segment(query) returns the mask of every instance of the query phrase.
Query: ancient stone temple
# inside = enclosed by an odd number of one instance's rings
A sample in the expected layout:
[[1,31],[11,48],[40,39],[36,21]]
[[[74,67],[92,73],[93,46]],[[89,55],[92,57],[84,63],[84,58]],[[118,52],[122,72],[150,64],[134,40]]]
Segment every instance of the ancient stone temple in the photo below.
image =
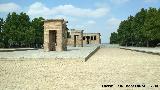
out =
[[76,47],[77,46],[83,47],[83,30],[81,30],[71,29],[69,33],[68,41],[68,45]]
[[101,39],[100,35],[101,37],[100,33],[83,33],[84,30],[80,30],[72,29],[68,32],[68,40],[67,45],[76,47],[77,46],[81,46],[82,48],[83,45],[92,44],[101,44]]
[[48,19],[50,20],[45,20],[44,23],[44,51],[66,51],[67,49],[67,33],[68,29],[66,23],[68,22],[63,19]]
[[100,35],[101,37],[100,33],[83,33],[83,44],[101,44],[101,40]]

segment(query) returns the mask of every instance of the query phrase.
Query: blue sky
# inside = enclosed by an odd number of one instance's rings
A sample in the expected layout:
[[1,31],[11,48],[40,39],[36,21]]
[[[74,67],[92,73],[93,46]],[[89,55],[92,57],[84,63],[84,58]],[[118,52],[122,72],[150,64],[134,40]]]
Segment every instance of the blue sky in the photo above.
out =
[[151,7],[160,8],[160,0],[1,0],[0,3],[0,17],[5,18],[5,16],[10,12],[14,12],[12,11],[19,13],[19,12],[23,12],[27,13],[30,17],[31,19],[42,16],[46,19],[61,18],[63,18],[69,22],[68,24],[68,28],[71,29],[81,29],[85,31],[83,32],[100,32],[101,34],[102,42],[104,43],[109,42],[110,33],[116,31],[121,21],[126,19],[130,15],[134,15],[142,8],[147,8]]

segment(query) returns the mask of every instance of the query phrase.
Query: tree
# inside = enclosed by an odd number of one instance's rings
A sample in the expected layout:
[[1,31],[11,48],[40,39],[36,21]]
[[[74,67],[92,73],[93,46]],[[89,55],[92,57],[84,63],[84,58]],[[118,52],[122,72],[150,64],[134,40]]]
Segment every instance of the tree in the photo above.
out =
[[4,23],[3,18],[0,18],[0,48],[4,47],[3,38],[4,34],[3,36],[3,29]]
[[[149,8],[148,10],[143,8],[134,16],[129,16],[128,19],[121,22],[118,29],[117,30],[118,34],[118,38],[117,41],[120,45],[125,46],[123,45],[128,46],[148,46],[146,47],[152,46],[156,46],[159,42],[160,44],[160,9],[157,10],[156,8]],[[113,38],[113,36],[110,37]],[[114,42],[116,42],[115,40]]]
[[[151,44],[151,46],[155,46],[156,43],[152,42],[155,41],[157,39],[159,38],[157,38],[160,32],[160,30],[159,17],[158,12],[156,8],[149,8],[148,12],[147,13],[145,23],[144,21],[143,35],[145,38],[146,45],[148,48]],[[153,43],[150,43],[151,42]]]
[[0,42],[2,42],[2,38],[3,38],[2,34],[4,21],[3,22],[3,18],[0,18]]
[[30,31],[30,26],[31,24],[29,16],[25,13],[21,12],[18,19],[19,27],[18,25],[16,32],[17,30],[17,34],[18,33],[16,42],[20,45],[18,46],[21,47],[26,46],[24,45],[30,43],[25,41],[27,40],[24,39],[29,38],[25,36],[28,36],[25,34],[30,34],[26,32],[28,32],[29,29]]
[[26,31],[29,30],[30,26],[30,20],[28,15],[25,14],[27,13],[20,13],[20,15],[19,15],[14,12],[10,14],[10,12],[8,15],[5,22],[4,27],[4,37],[5,35],[4,39],[5,47],[23,47],[21,46],[25,44],[25,37],[26,35],[24,34],[27,34]]
[[133,20],[132,25],[132,29],[134,37],[134,42],[136,46],[143,46],[143,42],[144,44],[143,40],[144,42],[143,31],[144,23],[146,18],[147,10],[143,8],[142,7],[141,11],[136,14]]
[[110,44],[118,44],[118,39],[117,41],[118,37],[118,34],[116,32],[112,32],[114,33],[111,33],[110,42]]
[[25,44],[23,44],[27,47],[36,47],[34,45],[36,36],[35,33],[36,35],[35,31],[37,31],[32,27],[31,27],[24,33],[26,33],[25,36],[25,42],[24,40]]
[[44,18],[40,17],[38,18],[34,18],[31,23],[32,28],[35,29],[35,43],[34,41],[35,47],[41,47],[43,44],[43,31],[44,29],[43,24]]
[[[9,42],[7,41],[11,38],[12,40],[11,29],[14,27],[11,25],[12,21],[15,21],[13,20],[12,19],[13,16],[11,16],[10,12],[7,16],[6,20],[5,21],[3,29],[4,29],[3,33],[4,37],[3,36],[4,42],[3,42],[5,45],[5,47],[9,47]],[[13,12],[14,16],[16,16],[15,12],[14,14]]]
[[133,16],[131,16],[127,18],[129,19],[127,20],[125,20],[121,22],[118,30],[118,39],[119,37],[118,41],[119,39],[119,44],[125,46],[123,45],[127,46],[131,44],[132,40],[132,34],[131,36],[132,32],[131,29],[132,31],[131,26],[131,25],[133,18]]

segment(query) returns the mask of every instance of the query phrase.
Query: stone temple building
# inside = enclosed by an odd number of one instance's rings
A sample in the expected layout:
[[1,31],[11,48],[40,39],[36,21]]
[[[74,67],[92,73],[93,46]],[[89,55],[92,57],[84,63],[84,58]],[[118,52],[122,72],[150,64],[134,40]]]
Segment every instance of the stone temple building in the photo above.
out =
[[101,40],[100,35],[101,37],[100,33],[83,33],[83,44],[101,44]]
[[44,23],[44,51],[66,51],[67,49],[67,45],[76,47],[77,46],[83,47],[83,45],[88,44],[99,44],[101,43],[100,34],[101,33],[83,33],[84,30],[80,30],[72,29],[68,32],[68,29],[66,23],[69,23],[63,19],[48,19],[50,20],[45,20]]
[[83,33],[84,30],[81,30],[71,29],[68,34],[68,41],[67,45],[77,47],[75,46],[79,46],[83,47],[83,45],[90,44],[100,44],[101,42],[101,40],[100,35],[101,37],[100,33]]
[[68,29],[66,23],[69,23],[63,19],[48,19],[50,20],[45,20],[44,23],[44,51],[66,51],[67,49],[67,35]]
[[68,31],[68,43],[66,43],[70,46],[75,46],[73,47],[79,46],[83,47],[83,38],[82,40],[83,36],[83,30],[79,30],[71,29],[69,33]]

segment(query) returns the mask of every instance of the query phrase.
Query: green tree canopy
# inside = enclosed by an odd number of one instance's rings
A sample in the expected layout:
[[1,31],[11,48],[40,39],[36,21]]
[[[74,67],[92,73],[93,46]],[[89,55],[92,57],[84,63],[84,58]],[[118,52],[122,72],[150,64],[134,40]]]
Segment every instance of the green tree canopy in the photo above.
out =
[[[42,46],[43,42],[43,20],[45,20],[41,17],[37,18],[35,18],[31,21],[29,17],[26,13],[20,12],[22,13],[18,14],[14,12],[13,13],[9,13],[7,16],[6,20],[4,22],[3,19],[0,19],[0,27],[1,25],[0,33],[1,37],[0,35],[0,42],[4,44],[6,48],[7,47],[38,47]],[[2,31],[3,29],[3,33]]]
[[[135,16],[129,16],[128,19],[121,22],[117,31],[118,33],[118,39],[115,40],[118,40],[113,42],[118,42],[120,45],[125,46],[123,45],[128,46],[148,46],[146,47],[152,46],[156,46],[159,42],[160,44],[160,9],[152,8],[146,9],[142,8]],[[111,33],[111,38],[112,38],[116,35],[112,34]]]

